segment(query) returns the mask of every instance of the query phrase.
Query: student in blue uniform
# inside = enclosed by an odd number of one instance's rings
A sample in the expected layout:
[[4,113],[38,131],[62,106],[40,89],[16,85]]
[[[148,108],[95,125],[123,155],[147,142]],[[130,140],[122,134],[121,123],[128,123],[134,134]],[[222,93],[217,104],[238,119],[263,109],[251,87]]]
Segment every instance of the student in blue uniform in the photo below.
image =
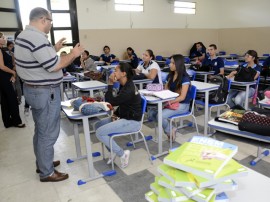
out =
[[[159,65],[154,61],[155,57],[153,51],[149,49],[147,50],[146,50],[142,57],[143,61],[143,63],[138,66],[135,70],[136,74],[137,74],[134,78],[134,80],[138,79],[142,79],[140,76],[140,75],[144,75],[144,79],[145,78],[153,80],[153,83],[157,83],[162,84],[161,71]],[[136,78],[138,75],[139,77],[140,78]]]
[[[245,60],[246,64],[242,65],[241,68],[245,68],[250,67],[256,70],[257,72],[257,73],[254,78],[255,81],[259,76],[261,71],[261,67],[262,66],[258,65],[258,56],[256,51],[254,50],[248,50],[246,54],[245,55]],[[228,104],[231,108],[232,107],[235,105],[239,105],[243,106],[245,100],[246,92],[247,91],[240,91],[231,89],[229,95],[228,100]],[[249,87],[249,95],[247,96],[251,97],[255,92],[255,85]],[[233,78],[237,73],[237,71],[233,71],[226,77],[229,78]],[[234,101],[233,99],[234,97]]]
[[[221,74],[219,75],[224,75],[224,62],[222,58],[218,57],[217,58],[216,52],[217,54],[217,46],[215,44],[211,44],[210,46],[209,44],[208,50],[209,56],[207,57],[203,60],[202,65],[205,66],[211,65],[213,67],[214,75]],[[208,77],[211,78],[211,75]]]
[[[190,100],[187,98],[187,94],[190,86],[191,84],[189,76],[186,71],[185,65],[184,62],[185,60],[183,56],[179,54],[171,56],[170,70],[171,70],[168,76],[168,81],[165,86],[165,90],[166,89],[170,90],[179,94],[180,95],[169,103],[170,105],[174,105],[174,109],[166,108],[163,109],[162,114],[162,125],[164,132],[168,137],[169,139],[171,133],[168,118],[169,117],[176,114],[180,114],[188,112],[190,104]],[[157,117],[158,113],[157,109],[153,109],[149,110],[149,120],[152,120],[157,121]],[[175,128],[173,128],[172,136],[173,142],[175,139]]]
[[128,59],[130,60],[130,63],[133,69],[136,69],[138,65],[139,61],[137,56],[134,50],[130,47],[128,47],[127,50]]
[[203,61],[206,56],[206,49],[203,43],[202,42],[198,42],[194,44],[190,51],[190,58],[195,59],[197,61]]
[[106,45],[107,46],[104,46],[103,50],[104,52],[105,53],[100,56],[100,61],[104,61],[105,63],[105,65],[110,65],[112,62],[120,60],[114,56],[116,55],[110,53],[110,47]]

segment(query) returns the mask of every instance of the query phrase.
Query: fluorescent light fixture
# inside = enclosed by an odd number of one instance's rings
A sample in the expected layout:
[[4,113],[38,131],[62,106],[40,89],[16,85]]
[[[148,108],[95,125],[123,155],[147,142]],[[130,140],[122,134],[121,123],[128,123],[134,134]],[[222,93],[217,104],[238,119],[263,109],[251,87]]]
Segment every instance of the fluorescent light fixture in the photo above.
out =
[[129,5],[119,4],[115,4],[115,10],[118,11],[129,11],[142,12],[143,10],[143,5]]
[[174,9],[174,13],[189,14],[195,14],[196,13],[195,9],[185,8],[179,8],[175,7]]
[[133,4],[138,5],[139,4],[143,4],[143,0],[115,0],[115,4]]
[[192,8],[195,9],[196,4],[192,2],[187,2],[175,1],[174,3],[174,7],[188,8]]

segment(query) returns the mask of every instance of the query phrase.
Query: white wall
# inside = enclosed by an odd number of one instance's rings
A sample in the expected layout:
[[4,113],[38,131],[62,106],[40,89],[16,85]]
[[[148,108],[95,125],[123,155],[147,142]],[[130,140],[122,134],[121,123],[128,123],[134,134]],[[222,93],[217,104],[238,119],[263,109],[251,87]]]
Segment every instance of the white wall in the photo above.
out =
[[218,9],[220,11],[218,15],[219,21],[219,28],[237,28],[260,27],[269,27],[270,25],[270,0],[219,0]]
[[114,11],[114,0],[105,1],[101,0],[77,0],[77,4],[79,24],[79,29],[127,29],[132,28],[136,29],[145,28],[149,29],[154,28],[168,29],[173,28],[201,28],[205,29],[234,28],[261,27],[266,27],[270,26],[270,0],[185,0],[188,1],[196,2],[197,11],[196,15],[189,15],[173,14],[173,5],[169,4],[167,0],[144,0],[144,12],[135,13]]
[[135,13],[114,11],[114,0],[105,1],[101,0],[77,0],[78,19],[79,23],[79,29],[127,29],[132,28],[136,29],[153,28],[159,28],[163,29],[172,28],[218,28],[219,20],[217,17],[218,12],[216,8],[218,4],[218,0],[195,0],[197,9],[196,15],[191,15],[173,14],[173,4],[169,4],[167,0],[144,0],[144,12]]

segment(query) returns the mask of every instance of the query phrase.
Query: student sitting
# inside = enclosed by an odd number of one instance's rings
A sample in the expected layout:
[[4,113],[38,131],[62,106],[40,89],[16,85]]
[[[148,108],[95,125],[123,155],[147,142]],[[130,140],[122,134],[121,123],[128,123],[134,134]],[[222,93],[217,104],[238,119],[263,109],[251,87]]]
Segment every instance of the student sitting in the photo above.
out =
[[203,44],[202,42],[198,42],[194,44],[190,51],[190,58],[195,59],[197,61],[203,61],[206,55],[206,48]]
[[[186,96],[188,92],[190,85],[191,85],[189,75],[187,74],[184,62],[184,58],[183,56],[179,54],[180,55],[174,55],[171,57],[170,70],[171,70],[168,77],[168,81],[165,86],[165,89],[168,89],[179,94],[179,96],[175,99],[171,101],[169,101],[170,105],[174,105],[174,109],[166,108],[163,109],[162,114],[162,126],[165,134],[170,138],[170,126],[168,118],[169,117],[176,114],[180,114],[188,112],[190,104],[190,100],[186,100]],[[149,120],[152,120],[157,121],[157,117],[158,113],[157,109],[150,109],[148,113],[149,113]],[[175,139],[175,133],[176,129],[174,127],[172,134],[172,138],[174,142]]]
[[[128,166],[130,151],[128,150],[124,150],[116,144],[116,143],[113,139],[112,148],[110,146],[110,138],[108,135],[112,133],[122,133],[139,130],[140,128],[140,123],[142,116],[141,97],[137,89],[132,80],[133,75],[133,71],[131,67],[128,63],[121,63],[115,68],[115,72],[110,75],[108,83],[108,90],[105,95],[105,100],[110,103],[114,106],[119,106],[115,112],[113,117],[107,118],[100,121],[96,123],[96,135],[99,140],[105,144],[108,150],[112,149],[115,154],[120,157],[121,163],[121,167],[124,168]],[[120,90],[116,96],[113,95],[113,84],[116,82],[120,82]],[[110,158],[107,163],[108,164],[112,163]]]
[[154,61],[155,57],[152,50],[148,49],[149,50],[146,50],[142,57],[143,61],[143,63],[141,64],[135,69],[136,75],[133,80],[137,79],[141,79],[145,78],[153,80],[153,83],[157,83],[162,84],[161,71],[159,65]]
[[97,69],[96,64],[95,64],[93,59],[91,57],[90,59],[89,52],[86,50],[85,49],[81,56],[81,66],[84,70],[85,71],[97,71]]
[[[65,77],[67,74],[67,72],[76,72],[77,71],[75,66],[74,63],[69,64],[67,67],[66,67],[62,69],[62,71]],[[62,51],[60,54],[61,57],[65,56],[66,54],[67,56],[67,52],[66,51]]]
[[[254,50],[249,50],[245,55],[245,62],[248,63],[243,65],[239,68],[245,68],[250,67],[256,70],[257,72],[254,78],[255,81],[259,76],[261,71],[261,67],[258,64],[258,59],[257,52]],[[228,99],[228,104],[231,108],[232,107],[236,105],[240,105],[243,106],[243,104],[245,100],[246,92],[244,91],[240,91],[232,89],[231,88]],[[249,93],[248,97],[251,97],[255,92],[255,85],[249,87]],[[226,77],[228,78],[232,78],[238,73],[237,71],[233,71]],[[233,100],[234,97],[234,102]]]
[[[210,44],[208,48],[209,57],[207,57],[203,60],[202,65],[202,66],[206,66],[211,65],[213,69],[214,73],[214,75],[221,74],[219,75],[224,75],[224,63],[223,59],[216,56],[217,50],[217,46],[214,44]],[[209,75],[209,79],[213,76]]]
[[137,56],[134,51],[131,47],[129,47],[127,48],[127,52],[128,60],[132,61],[131,62],[131,65],[133,69],[136,69],[138,65],[139,61]]
[[120,59],[116,58],[117,57],[113,54],[110,54],[110,47],[108,46],[104,46],[103,50],[104,52],[105,53],[100,56],[100,61],[104,61],[105,63],[105,65],[110,65],[113,61],[117,61]]

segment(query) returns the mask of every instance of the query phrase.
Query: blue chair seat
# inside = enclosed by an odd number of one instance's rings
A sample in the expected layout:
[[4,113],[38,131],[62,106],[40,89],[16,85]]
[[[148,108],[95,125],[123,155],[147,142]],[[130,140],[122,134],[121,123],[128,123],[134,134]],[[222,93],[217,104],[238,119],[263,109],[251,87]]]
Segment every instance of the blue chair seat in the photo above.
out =
[[172,116],[168,117],[169,119],[173,118],[177,118],[181,116],[186,116],[191,114],[191,113],[189,110],[188,112],[180,114],[176,114]]

